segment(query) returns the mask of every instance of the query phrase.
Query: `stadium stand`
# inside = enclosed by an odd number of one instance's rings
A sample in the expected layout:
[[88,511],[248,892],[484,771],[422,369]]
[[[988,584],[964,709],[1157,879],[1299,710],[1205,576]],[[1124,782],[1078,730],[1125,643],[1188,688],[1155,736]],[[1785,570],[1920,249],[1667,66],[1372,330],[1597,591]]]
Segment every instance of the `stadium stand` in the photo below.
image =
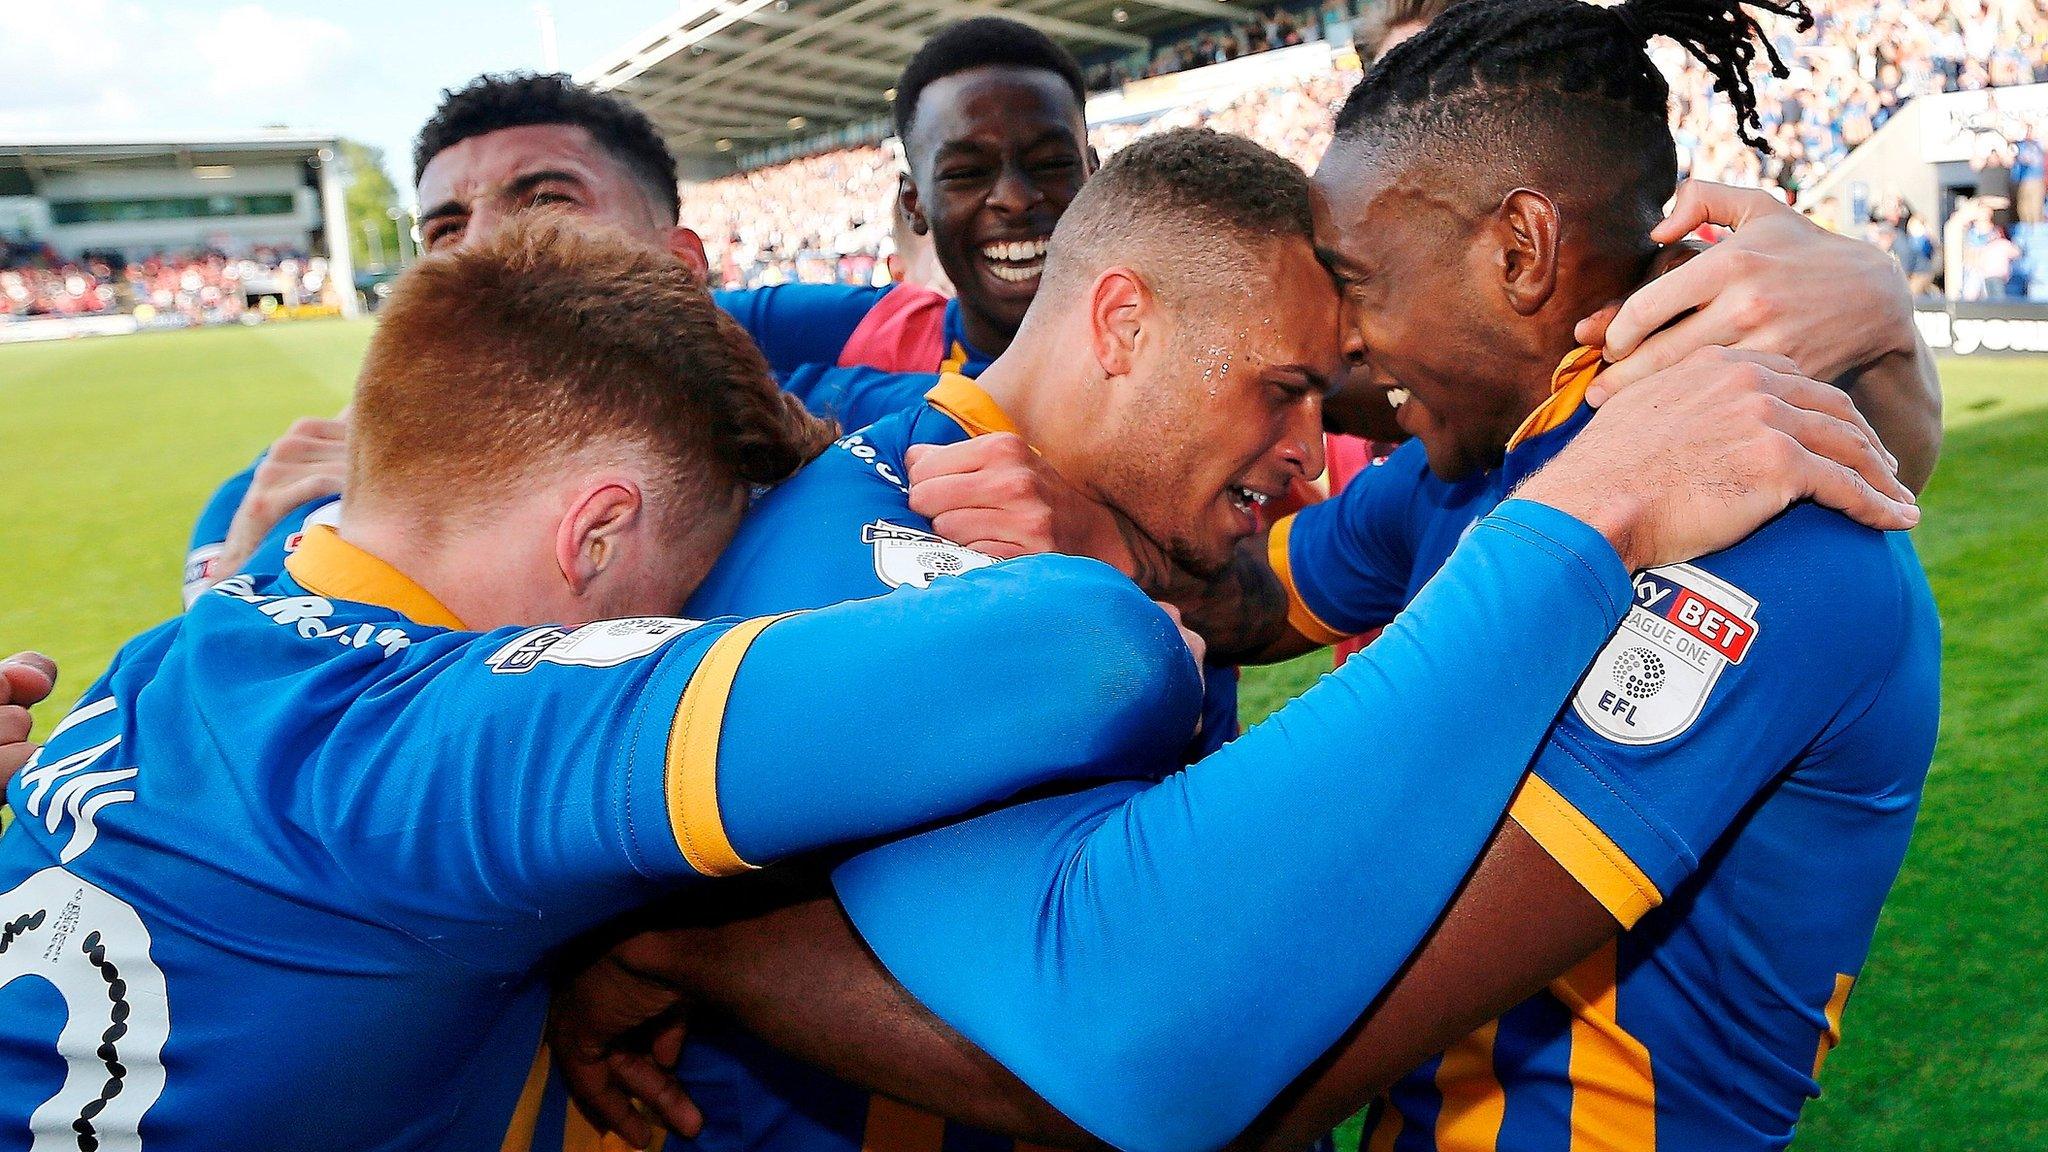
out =
[[41,317],[78,317],[130,313],[145,306],[151,315],[191,324],[234,322],[252,309],[315,303],[322,299],[329,273],[326,260],[288,249],[258,248],[236,259],[217,251],[157,254],[131,261],[115,253],[86,253],[81,260],[66,260],[48,245],[0,240],[0,321]]
[[[1656,55],[1674,89],[1673,125],[1686,175],[1767,189],[1792,203],[1917,95],[2033,83],[2048,76],[2048,0],[1816,0],[1811,30],[1781,22],[1776,45],[1793,74],[1761,84],[1761,133],[1773,146],[1765,156],[1740,144],[1728,103],[1712,97],[1707,74],[1675,46],[1663,45]],[[792,281],[867,282],[890,253],[888,199],[894,192],[897,160],[889,145],[843,149],[684,187],[685,219],[704,233],[715,268],[729,287]],[[1195,123],[1244,134],[1308,166],[1326,145],[1330,110],[1359,76],[1356,54],[1335,50],[1321,69],[1233,90],[1201,91],[1154,115],[1096,123],[1091,104],[1091,139],[1104,156],[1147,133]],[[1332,0],[1319,8],[1271,10],[1262,23],[1224,24],[1177,32],[1153,53],[1149,77],[1219,66],[1266,49],[1320,39],[1339,45],[1374,15],[1374,8]],[[1961,260],[1968,299],[2028,298],[2048,299],[2048,232],[2009,217],[1968,233]],[[1863,220],[1825,222],[1893,248],[1909,271],[1925,268],[1928,288],[1940,266],[1940,229],[1894,207]],[[2002,159],[2015,189],[2030,178],[2032,221],[2040,220],[2041,148],[2032,143],[2030,157]],[[1089,72],[1097,85],[1148,83],[1120,64],[1095,62]]]

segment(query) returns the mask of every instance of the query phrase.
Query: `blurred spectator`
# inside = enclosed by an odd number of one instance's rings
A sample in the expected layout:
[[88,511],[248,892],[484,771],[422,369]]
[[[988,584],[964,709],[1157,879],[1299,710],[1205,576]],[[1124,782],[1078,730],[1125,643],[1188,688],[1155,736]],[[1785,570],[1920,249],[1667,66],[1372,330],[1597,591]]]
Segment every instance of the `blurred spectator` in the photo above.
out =
[[2015,142],[2011,176],[2015,199],[2015,211],[2020,222],[2030,224],[2041,223],[2044,198],[2044,178],[2048,178],[2048,159],[2038,138],[2038,129],[2029,124],[2020,140]]
[[326,260],[287,249],[261,247],[236,258],[217,251],[155,254],[132,262],[112,253],[88,253],[69,261],[46,245],[22,241],[0,241],[0,321],[50,316],[64,317],[132,313],[145,318],[168,317],[191,323],[232,322],[266,301],[282,306],[321,302],[328,288]]
[[[1765,18],[1791,76],[1761,78],[1759,110],[1772,151],[1765,155],[1740,144],[1731,108],[1699,65],[1674,44],[1655,40],[1652,53],[1673,85],[1672,125],[1683,175],[1761,187],[1792,203],[1917,95],[2048,80],[2048,0],[1814,0],[1815,25],[1803,33],[1789,20]],[[684,189],[685,219],[702,230],[728,285],[855,275],[847,256],[860,251],[887,257],[898,159],[888,147],[876,146],[839,151]],[[1370,60],[1441,12],[1450,0],[1326,0],[1319,6],[1272,7],[1247,22],[1203,26],[1130,61],[1097,62],[1089,69],[1090,83],[1103,88],[1131,81],[1133,66],[1150,75],[1202,66],[1310,39],[1357,35],[1359,52]],[[1104,156],[1148,132],[1197,123],[1248,136],[1311,168],[1327,144],[1330,114],[1359,74],[1329,71],[1242,92],[1201,98],[1148,120],[1098,125],[1091,136]],[[2043,148],[2032,132],[2010,144],[1988,132],[1980,162],[1980,196],[2004,197],[2009,243],[2034,244],[2029,226],[2043,218]],[[1887,221],[1852,219],[1842,204],[1813,209],[1814,218],[1838,230],[1862,231],[1898,253],[1909,240],[1920,254],[1901,264],[1930,286],[1945,264],[1929,223],[1900,214]],[[1959,256],[1950,270],[1967,275]]]

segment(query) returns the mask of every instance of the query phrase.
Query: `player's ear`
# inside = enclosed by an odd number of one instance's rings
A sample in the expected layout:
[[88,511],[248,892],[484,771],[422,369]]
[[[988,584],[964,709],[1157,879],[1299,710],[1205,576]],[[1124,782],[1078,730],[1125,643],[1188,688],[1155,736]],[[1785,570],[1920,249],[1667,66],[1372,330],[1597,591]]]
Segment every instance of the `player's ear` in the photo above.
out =
[[699,278],[708,280],[709,271],[708,258],[702,239],[693,229],[677,226],[670,229],[668,240],[668,248],[677,259],[691,269]]
[[1508,303],[1520,315],[1529,316],[1541,309],[1556,291],[1559,251],[1560,215],[1554,203],[1542,193],[1519,187],[1506,195],[1488,227],[1490,242],[1497,246],[1502,291]]
[[931,229],[922,205],[917,188],[907,171],[899,176],[899,186],[897,196],[897,207],[908,222],[913,232],[918,235],[927,235]]
[[1109,377],[1125,376],[1133,370],[1139,346],[1147,337],[1147,328],[1155,321],[1154,296],[1137,272],[1124,268],[1112,268],[1100,274],[1093,284],[1088,300],[1092,350],[1102,371]]
[[573,594],[583,596],[620,557],[626,535],[637,525],[643,512],[643,495],[637,482],[627,475],[598,476],[573,497],[560,523],[555,544],[558,567]]

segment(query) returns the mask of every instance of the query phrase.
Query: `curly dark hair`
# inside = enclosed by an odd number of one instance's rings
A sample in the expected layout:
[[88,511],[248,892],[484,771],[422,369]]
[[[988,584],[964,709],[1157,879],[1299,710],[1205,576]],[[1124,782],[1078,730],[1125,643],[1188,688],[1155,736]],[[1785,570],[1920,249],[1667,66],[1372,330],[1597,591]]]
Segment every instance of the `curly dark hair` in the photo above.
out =
[[899,141],[907,138],[921,94],[932,82],[979,67],[1006,66],[1045,70],[1058,75],[1074,95],[1078,106],[1086,107],[1086,92],[1082,69],[1073,55],[1039,30],[1008,18],[991,16],[968,19],[949,26],[930,37],[906,63],[896,82],[892,113]]
[[480,75],[459,89],[444,90],[442,102],[417,136],[413,157],[416,177],[438,153],[467,139],[510,127],[563,124],[582,128],[666,206],[671,221],[680,214],[676,160],[657,129],[645,114],[620,97],[584,86],[563,74],[499,73]]

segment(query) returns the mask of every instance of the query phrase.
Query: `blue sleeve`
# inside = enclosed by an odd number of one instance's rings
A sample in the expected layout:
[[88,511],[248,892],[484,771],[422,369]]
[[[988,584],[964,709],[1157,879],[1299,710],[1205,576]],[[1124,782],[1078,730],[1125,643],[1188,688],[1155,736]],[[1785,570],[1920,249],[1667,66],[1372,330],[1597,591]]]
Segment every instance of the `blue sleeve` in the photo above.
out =
[[786,284],[762,288],[713,292],[714,300],[746,329],[779,375],[791,371],[803,364],[836,364],[848,339],[887,288],[839,285]]
[[1628,606],[1630,580],[1604,538],[1552,508],[1512,500],[1479,524],[1433,581],[1372,647],[1223,750],[1156,786],[1123,783],[1017,806],[869,851],[835,870],[837,894],[870,947],[911,994],[1094,1135],[1129,1152],[1196,1152],[1225,1145],[1347,1029],[1392,979],[1443,911],[1493,831],[1558,709]]
[[1179,764],[1174,754],[1196,724],[1199,690],[1195,665],[1169,618],[1125,577],[1096,561],[1058,555],[1026,556],[940,581],[790,617],[760,635],[734,683],[720,750],[719,789],[724,824],[739,855],[752,862],[930,823],[1050,782],[1166,773]]
[[1385,461],[1361,472],[1332,499],[1308,506],[1277,524],[1270,537],[1269,558],[1289,597],[1289,622],[1302,636],[1329,645],[1384,625],[1404,607],[1416,555],[1408,530],[1413,506],[1427,479],[1426,459],[1419,443],[1411,442]]
[[251,465],[228,479],[214,493],[202,510],[192,531],[183,573],[183,597],[186,607],[215,580],[227,574],[214,571],[215,563],[222,551],[235,515],[253,480],[255,470],[262,460],[260,455]]
[[850,430],[863,428],[886,416],[918,406],[940,377],[933,373],[894,373],[864,366],[844,367],[828,364],[803,364],[781,376],[782,387],[797,397],[814,414],[838,421],[842,428]]
[[427,640],[412,667],[382,683],[339,727],[318,768],[324,845],[345,852],[364,888],[387,896],[411,930],[460,955],[526,959],[682,880],[735,874],[792,854],[914,829],[1052,781],[1158,769],[1195,721],[1198,676],[1171,621],[1119,573],[1094,561],[1048,555],[920,588],[791,616],[706,624],[661,618],[600,621],[571,630],[549,627]]
[[[1597,659],[1540,752],[1534,775],[1513,803],[1512,816],[1627,928],[1674,891],[1766,788],[1800,763],[1799,786],[1866,795],[1920,778],[1931,750],[1937,701],[1931,671],[1938,666],[1931,612],[1914,613],[1908,576],[1887,538],[1813,506],[1801,506],[1727,552],[1697,562],[1650,570],[1634,577],[1634,607]],[[1828,778],[1827,748],[1857,722],[1889,728],[1883,751],[1857,758],[1856,778]],[[1883,716],[1870,715],[1871,700],[1903,674],[1923,679],[1930,690],[1892,703]]]
[[701,662],[732,625],[645,619],[603,622],[572,630],[547,628],[430,636],[389,658],[405,662],[344,711],[314,764],[309,802],[319,851],[333,856],[364,896],[379,902],[390,922],[461,961],[508,971],[532,964],[548,949],[696,874],[674,829],[688,826],[703,835],[716,814],[669,812],[669,766],[702,736],[677,730],[678,708]]

